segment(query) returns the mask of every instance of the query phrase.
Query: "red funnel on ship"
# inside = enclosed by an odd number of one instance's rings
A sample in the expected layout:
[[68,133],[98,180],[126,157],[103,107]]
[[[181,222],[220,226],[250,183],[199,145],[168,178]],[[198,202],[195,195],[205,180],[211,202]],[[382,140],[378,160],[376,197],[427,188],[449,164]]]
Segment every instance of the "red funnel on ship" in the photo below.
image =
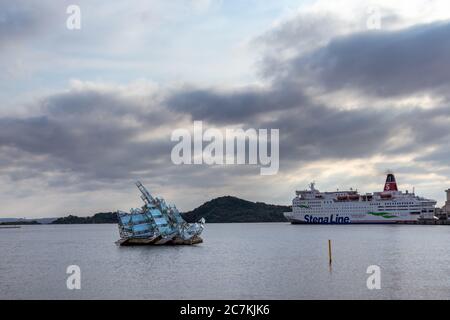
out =
[[386,180],[384,188],[384,191],[398,191],[396,181],[394,176],[395,175],[390,173],[388,174],[387,175]]

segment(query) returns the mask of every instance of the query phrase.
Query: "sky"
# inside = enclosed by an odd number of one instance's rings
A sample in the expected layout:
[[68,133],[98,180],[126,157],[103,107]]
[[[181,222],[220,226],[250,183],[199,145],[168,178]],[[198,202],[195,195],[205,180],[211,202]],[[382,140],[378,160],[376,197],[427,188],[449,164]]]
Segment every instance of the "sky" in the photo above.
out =
[[[356,188],[361,192],[381,191],[387,170],[395,172],[400,189],[410,190],[443,204],[450,180],[450,2],[443,0],[374,1],[354,0],[301,1],[213,0],[51,1],[0,1],[0,217],[56,217],[71,214],[83,216],[102,211],[126,210],[142,205],[134,181],[141,180],[152,193],[163,197],[183,211],[190,210],[215,197],[233,195],[247,200],[289,205],[297,189],[305,189],[312,180],[321,191]],[[194,121],[201,121],[206,128],[279,129],[280,167],[277,174],[263,176],[256,165],[176,165],[171,160],[171,133],[178,128],[191,129]],[[74,4],[81,9],[81,29],[67,29],[67,7]]]

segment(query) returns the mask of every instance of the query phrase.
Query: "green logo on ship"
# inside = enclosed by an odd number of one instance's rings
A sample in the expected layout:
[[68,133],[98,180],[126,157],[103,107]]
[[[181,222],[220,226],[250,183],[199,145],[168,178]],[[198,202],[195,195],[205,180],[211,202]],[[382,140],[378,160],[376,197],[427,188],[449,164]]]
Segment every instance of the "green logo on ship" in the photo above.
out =
[[397,217],[391,214],[392,213],[384,212],[368,212],[368,214],[376,216],[378,216],[388,219],[392,218],[396,218]]

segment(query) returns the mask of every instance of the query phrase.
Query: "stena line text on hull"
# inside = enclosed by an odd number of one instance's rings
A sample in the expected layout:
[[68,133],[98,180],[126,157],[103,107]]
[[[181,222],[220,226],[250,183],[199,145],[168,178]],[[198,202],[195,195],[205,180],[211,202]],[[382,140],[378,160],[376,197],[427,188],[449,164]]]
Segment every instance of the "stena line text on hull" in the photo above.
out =
[[350,221],[350,217],[341,217],[338,215],[334,216],[332,213],[329,217],[317,217],[310,215],[305,215],[304,217],[305,223],[329,224],[348,224],[352,221]]

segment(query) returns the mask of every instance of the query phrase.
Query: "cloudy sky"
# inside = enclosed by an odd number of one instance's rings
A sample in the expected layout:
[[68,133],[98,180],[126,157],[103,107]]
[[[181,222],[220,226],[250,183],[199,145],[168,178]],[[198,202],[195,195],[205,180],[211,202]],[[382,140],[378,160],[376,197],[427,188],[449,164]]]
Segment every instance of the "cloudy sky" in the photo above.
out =
[[[414,188],[418,194],[444,202],[444,191],[450,184],[450,3],[446,0],[365,1],[361,0],[304,1],[216,0],[52,1],[0,0],[0,217],[47,217],[71,214],[81,215],[140,206],[140,200],[133,183],[139,178],[153,192],[177,204],[181,210],[189,210],[216,196],[233,195],[250,200],[281,204],[289,204],[296,189],[303,189],[313,179],[320,190],[354,187],[365,193],[382,189],[386,170],[395,171],[401,190]],[[271,176],[261,176],[258,166],[240,166],[174,165],[170,160],[172,130],[179,128],[191,129],[194,120],[201,120],[207,128],[275,128],[280,130],[280,172]],[[70,30],[66,27],[67,5],[78,4],[81,10],[81,30]]]

